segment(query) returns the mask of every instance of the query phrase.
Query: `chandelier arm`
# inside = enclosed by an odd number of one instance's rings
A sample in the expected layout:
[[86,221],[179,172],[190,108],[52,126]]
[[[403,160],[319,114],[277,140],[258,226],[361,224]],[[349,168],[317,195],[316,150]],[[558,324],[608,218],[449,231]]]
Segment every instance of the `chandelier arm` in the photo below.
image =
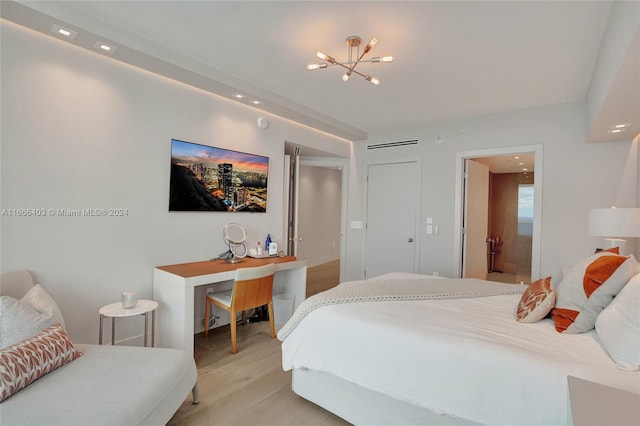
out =
[[354,73],[366,79],[367,79],[367,77],[371,78],[371,77],[365,74],[359,72],[350,67],[349,67],[342,63],[336,61],[332,64],[335,65],[337,65],[346,69],[350,72]]
[[[337,65],[350,69],[352,65],[356,64],[356,62],[343,62],[341,63],[337,61],[336,61],[332,63],[322,63],[327,65],[327,67]],[[383,61],[374,61],[371,59],[369,60],[362,60],[357,63],[380,63]]]
[[352,72],[366,79],[368,76],[369,78],[369,76],[359,72],[355,70],[352,70]]
[[356,70],[345,66],[341,64],[339,65],[343,66],[346,69],[348,69],[350,73],[354,73],[366,79],[369,76],[360,72]]
[[[371,60],[369,60],[363,61],[362,58],[373,48],[367,49],[365,48],[356,61],[351,66],[349,70],[349,73],[354,72],[355,67],[361,62],[371,62]],[[350,49],[349,55],[349,59],[351,62],[351,51]]]
[[337,61],[333,64],[338,65],[348,70],[350,71],[348,72],[352,72],[366,79],[369,76],[359,72]]
[[348,66],[342,63],[336,61],[336,62],[332,63],[334,64],[342,67],[348,70],[350,70],[352,69]]

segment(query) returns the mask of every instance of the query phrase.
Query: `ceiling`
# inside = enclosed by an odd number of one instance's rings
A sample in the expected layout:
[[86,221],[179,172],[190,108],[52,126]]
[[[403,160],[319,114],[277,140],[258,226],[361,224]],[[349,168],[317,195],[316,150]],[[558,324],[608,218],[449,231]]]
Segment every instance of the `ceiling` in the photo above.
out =
[[[104,1],[2,2],[2,14],[5,18],[51,35],[52,24],[67,25],[80,35],[72,42],[92,50],[97,39],[117,46],[112,57],[231,98],[236,92],[246,95],[240,102],[261,101],[256,107],[353,141],[364,140],[369,133],[397,128],[410,128],[448,120],[580,100],[586,97],[612,3],[596,1],[547,2],[427,1]],[[365,42],[375,35],[379,41],[371,53],[375,55],[393,54],[396,60],[390,64],[359,64],[358,69],[381,79],[378,87],[355,75],[347,83],[341,80],[342,71],[336,67],[308,72],[306,64],[317,61],[314,54],[319,49],[339,60],[347,60],[346,36],[359,35]]]
[[525,153],[488,157],[475,158],[473,159],[488,166],[490,172],[495,174],[510,173],[534,173],[535,155],[534,153],[527,152]]

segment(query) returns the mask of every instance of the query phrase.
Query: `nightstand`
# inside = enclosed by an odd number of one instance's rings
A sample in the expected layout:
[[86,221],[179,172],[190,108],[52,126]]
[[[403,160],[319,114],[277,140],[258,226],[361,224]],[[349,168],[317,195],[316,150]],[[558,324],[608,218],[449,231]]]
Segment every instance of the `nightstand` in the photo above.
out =
[[[574,426],[585,426],[589,425],[598,426],[623,426],[640,425],[640,395],[635,394],[575,377],[569,376],[568,379],[572,418]],[[633,371],[628,374],[638,374]]]

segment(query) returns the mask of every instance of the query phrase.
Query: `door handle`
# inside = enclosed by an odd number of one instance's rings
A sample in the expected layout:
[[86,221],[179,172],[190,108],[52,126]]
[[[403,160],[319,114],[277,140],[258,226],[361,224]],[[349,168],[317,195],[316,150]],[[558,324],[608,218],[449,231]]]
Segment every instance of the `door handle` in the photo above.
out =
[[408,238],[408,242],[410,243],[414,242],[414,239],[412,238]]

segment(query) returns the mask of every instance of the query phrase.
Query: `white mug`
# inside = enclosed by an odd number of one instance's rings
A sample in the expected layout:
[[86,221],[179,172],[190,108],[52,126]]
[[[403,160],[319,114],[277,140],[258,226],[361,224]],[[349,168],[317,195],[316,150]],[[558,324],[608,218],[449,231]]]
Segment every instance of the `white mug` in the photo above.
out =
[[127,291],[122,293],[121,303],[122,303],[123,308],[128,309],[134,308],[137,304],[138,293],[134,291]]

